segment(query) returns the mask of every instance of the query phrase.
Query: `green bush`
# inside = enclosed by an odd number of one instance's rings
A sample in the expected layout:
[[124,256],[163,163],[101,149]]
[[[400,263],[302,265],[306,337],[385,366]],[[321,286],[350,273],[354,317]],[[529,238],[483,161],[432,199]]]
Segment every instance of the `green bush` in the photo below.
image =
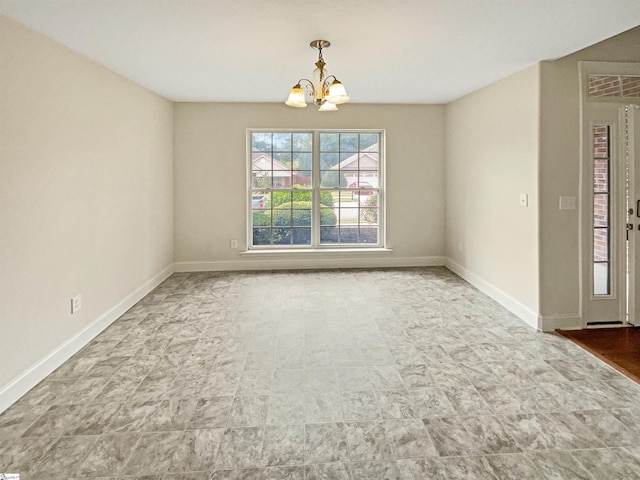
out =
[[321,205],[322,205],[333,208],[334,204],[334,199],[332,193],[328,191],[322,191],[320,195],[320,201]]
[[253,211],[253,225],[254,227],[259,226],[269,226],[271,225],[271,221],[270,216],[266,213],[269,211]]
[[[312,192],[308,190],[296,190],[293,192],[272,192],[271,203],[274,208],[275,208],[285,203],[296,202],[311,202],[312,198]],[[320,195],[320,203],[328,207],[334,207],[334,200],[331,192],[323,191]]]
[[311,202],[312,196],[312,192],[307,190],[308,191],[302,191],[298,190],[293,192],[272,192],[271,204],[273,208],[279,208],[279,206],[286,203],[290,203],[291,201],[298,202]]
[[[273,226],[311,226],[311,202],[303,201],[297,201],[279,204],[278,209],[273,209]],[[322,208],[320,211],[321,221],[321,225],[335,225],[337,222],[337,218],[332,208]]]

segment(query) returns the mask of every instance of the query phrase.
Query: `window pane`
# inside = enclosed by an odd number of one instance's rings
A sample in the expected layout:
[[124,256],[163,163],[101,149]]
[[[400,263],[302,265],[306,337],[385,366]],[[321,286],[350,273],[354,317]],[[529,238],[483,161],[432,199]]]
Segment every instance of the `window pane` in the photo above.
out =
[[636,98],[640,97],[640,76],[622,76],[622,97],[631,97]]
[[[312,200],[312,193],[309,191],[297,191],[292,194],[293,200],[297,203],[302,202],[306,202],[310,203]],[[310,209],[310,204],[309,207]]]
[[252,171],[252,188],[272,188],[272,181],[271,172],[257,171]]
[[329,188],[340,187],[347,187],[347,180],[344,174],[336,169],[335,170],[321,171],[321,187]]
[[292,226],[311,226],[311,211],[309,202],[296,202],[293,207],[298,206],[298,203],[303,204],[309,203],[309,208],[294,208],[291,215],[292,221]]
[[359,164],[360,170],[378,170],[379,164],[379,152],[364,152],[360,153]]
[[293,236],[293,245],[311,245],[311,228],[292,228]]
[[339,162],[339,158],[337,153],[328,153],[324,152],[320,154],[320,166],[321,170],[329,170],[337,166]]
[[610,269],[608,263],[594,263],[593,267],[594,285],[594,295],[610,295]]
[[293,145],[292,150],[295,152],[312,152],[312,133],[297,133],[293,135]]
[[292,156],[290,152],[284,153],[273,153],[273,170],[291,170],[292,160]]
[[339,192],[329,191],[320,191],[320,208],[328,207],[332,209],[336,202],[336,198],[339,198]]
[[303,170],[312,170],[312,153],[295,153],[293,159],[293,163],[294,169]]
[[593,254],[595,262],[605,262],[609,260],[608,229],[604,228],[600,229],[596,228],[594,231],[594,250]]
[[621,89],[620,76],[616,75],[589,75],[588,80],[588,96],[593,97],[617,97],[621,96]]
[[273,228],[273,245],[291,245],[291,228]]
[[338,227],[321,227],[321,240],[320,238],[322,244],[333,244],[338,243]]
[[378,227],[360,227],[360,243],[377,244],[378,242]]
[[253,245],[271,245],[271,228],[253,228]]
[[336,212],[334,208],[330,208],[322,207],[320,210],[320,226],[335,226],[337,223],[337,217]]
[[340,205],[339,211],[339,224],[342,226],[346,224],[358,224],[358,208],[354,208],[350,206],[342,206],[345,205],[349,205],[345,202]]
[[358,134],[340,134],[340,151],[345,152],[358,152]]
[[312,188],[312,171],[293,171],[293,187],[297,189],[301,188],[308,189]]
[[594,227],[609,227],[609,215],[608,194],[594,194],[594,212],[593,219]]
[[291,150],[291,141],[292,135],[289,133],[273,133],[273,151],[284,151],[286,152]]
[[290,204],[292,200],[292,192],[272,192],[272,205],[274,209],[290,209]]
[[253,225],[254,227],[263,226],[271,226],[271,210],[252,210]]
[[252,133],[252,151],[271,151],[271,133]]
[[360,152],[365,151],[378,152],[378,146],[379,142],[378,138],[378,134],[374,133],[364,133],[360,135],[360,143],[359,148]]
[[378,208],[360,208],[360,225],[366,224],[370,224],[374,225],[378,223]]
[[598,125],[593,127],[593,147],[594,149],[593,154],[594,158],[609,158],[609,127],[606,125]]
[[609,163],[608,159],[594,159],[594,192],[607,193],[609,185],[608,179],[609,173]]
[[358,226],[354,227],[341,227],[339,231],[339,239],[340,243],[349,243],[353,244],[358,243],[359,236]]
[[339,134],[335,133],[320,133],[320,148],[321,152],[339,152]]

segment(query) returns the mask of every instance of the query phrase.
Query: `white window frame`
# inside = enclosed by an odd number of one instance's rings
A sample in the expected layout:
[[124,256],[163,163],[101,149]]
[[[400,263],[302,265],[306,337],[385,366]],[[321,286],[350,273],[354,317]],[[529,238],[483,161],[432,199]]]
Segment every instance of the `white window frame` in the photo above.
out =
[[[324,252],[339,251],[366,252],[386,250],[386,188],[385,174],[386,158],[386,131],[382,129],[293,129],[271,128],[248,128],[246,132],[246,212],[245,219],[246,223],[247,253],[274,252]],[[253,245],[253,217],[252,198],[253,194],[252,175],[253,166],[252,157],[252,135],[256,133],[312,133],[312,189],[312,212],[311,245]],[[320,133],[351,134],[374,133],[379,135],[378,188],[378,243],[320,243],[320,191],[331,189],[320,186],[321,179],[320,168]],[[358,190],[358,188],[335,187],[334,190]],[[276,188],[259,188],[268,191],[282,191]]]

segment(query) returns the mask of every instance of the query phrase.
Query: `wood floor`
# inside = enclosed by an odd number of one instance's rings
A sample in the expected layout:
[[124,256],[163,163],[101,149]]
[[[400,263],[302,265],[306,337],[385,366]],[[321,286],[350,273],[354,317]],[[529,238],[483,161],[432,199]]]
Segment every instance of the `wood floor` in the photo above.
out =
[[623,374],[640,384],[640,328],[616,328],[594,329],[563,331],[558,329],[557,333],[571,340],[599,358]]

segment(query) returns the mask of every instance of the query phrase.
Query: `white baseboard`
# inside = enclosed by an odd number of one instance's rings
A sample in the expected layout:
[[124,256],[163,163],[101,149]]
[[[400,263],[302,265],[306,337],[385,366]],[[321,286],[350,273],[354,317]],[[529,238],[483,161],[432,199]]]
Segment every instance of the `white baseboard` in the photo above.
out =
[[96,319],[81,331],[62,344],[20,375],[6,385],[0,388],[0,414],[5,410],[92,340],[113,322],[155,288],[174,272],[173,263],[142,285]]
[[533,328],[537,330],[542,328],[540,319],[540,315],[529,307],[523,304],[502,290],[488,282],[476,274],[468,270],[449,258],[446,258],[445,266],[487,295],[499,303],[524,321]]
[[541,319],[541,330],[545,332],[552,332],[557,329],[570,330],[583,329],[581,317],[577,314],[544,315]]
[[284,256],[275,256],[267,258],[253,258],[249,260],[200,262],[178,262],[167,267],[96,319],[84,329],[57,348],[8,384],[0,388],[0,413],[1,413],[82,348],[130,308],[175,272],[230,271],[302,269],[335,268],[360,268],[445,266],[505,307],[535,329],[546,331],[553,331],[558,328],[569,329],[583,328],[578,314],[541,316],[500,289],[448,258],[439,256],[427,257],[383,257],[362,255],[357,257],[332,256],[328,258],[301,255],[296,257]]
[[410,267],[433,266],[445,266],[445,258],[440,256],[428,257],[406,257],[402,258],[386,256],[382,257],[367,255],[345,257],[340,255],[333,255],[329,258],[317,258],[317,254],[300,254],[295,256],[289,255],[273,255],[243,260],[205,261],[199,262],[178,262],[174,264],[175,272],[231,271],[266,270],[313,269],[358,268]]

